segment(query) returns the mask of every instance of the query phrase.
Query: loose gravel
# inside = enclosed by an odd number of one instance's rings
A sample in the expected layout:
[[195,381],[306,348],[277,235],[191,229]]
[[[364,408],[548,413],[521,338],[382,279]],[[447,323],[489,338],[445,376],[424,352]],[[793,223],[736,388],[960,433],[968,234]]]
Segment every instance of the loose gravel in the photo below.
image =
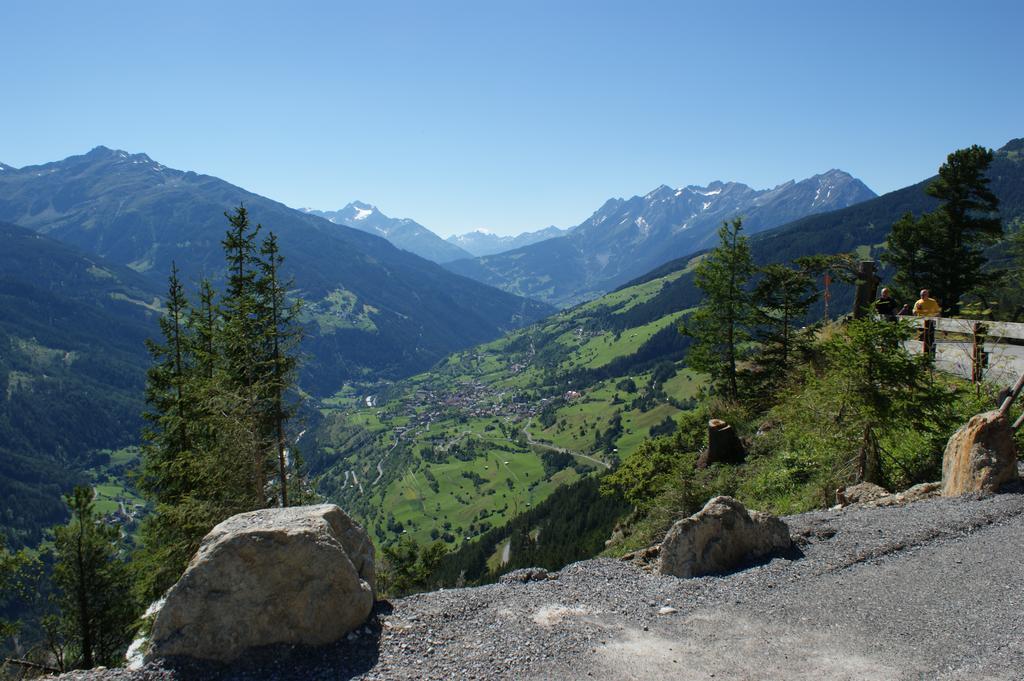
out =
[[628,563],[605,558],[579,562],[549,576],[539,572],[485,587],[445,590],[379,603],[368,624],[336,645],[314,649],[285,645],[254,651],[229,667],[167,659],[133,672],[117,669],[65,674],[62,679],[117,681],[384,679],[674,679],[1024,679],[1024,627],[1020,619],[1024,570],[1024,496],[1018,491],[992,496],[925,500],[905,506],[818,511],[785,518],[798,545],[791,553],[728,575],[685,579],[650,574]]

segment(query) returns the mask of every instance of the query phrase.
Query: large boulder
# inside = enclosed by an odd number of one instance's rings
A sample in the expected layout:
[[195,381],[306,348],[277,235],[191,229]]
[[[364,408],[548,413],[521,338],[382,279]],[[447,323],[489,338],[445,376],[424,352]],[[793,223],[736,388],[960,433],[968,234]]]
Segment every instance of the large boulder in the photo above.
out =
[[726,496],[719,496],[710,500],[700,512],[678,522],[671,528],[661,545],[657,572],[678,577],[691,577],[728,572],[749,562],[792,547],[788,526],[777,517],[756,511],[750,512],[736,499]]
[[994,410],[973,417],[952,436],[948,442],[943,459],[942,496],[956,496],[973,492],[996,492],[1001,485],[1018,479],[1017,462],[1017,451],[1008,419]]
[[169,591],[153,623],[146,659],[176,655],[231,662],[248,648],[280,643],[318,645],[333,643],[365,622],[374,604],[374,548],[365,531],[334,504],[314,506],[268,509],[236,515],[219,524],[207,535],[182,577]]

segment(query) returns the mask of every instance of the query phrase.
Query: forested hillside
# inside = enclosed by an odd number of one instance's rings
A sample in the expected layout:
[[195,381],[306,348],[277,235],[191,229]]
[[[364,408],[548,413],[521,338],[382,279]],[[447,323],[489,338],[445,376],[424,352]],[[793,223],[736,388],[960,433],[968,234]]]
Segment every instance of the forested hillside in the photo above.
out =
[[158,288],[130,269],[85,254],[49,238],[7,223],[0,228],[0,349],[0,385],[4,390],[0,414],[0,526],[10,545],[33,544],[39,541],[41,529],[64,519],[67,510],[59,495],[84,478],[87,469],[107,461],[96,450],[137,443],[141,424],[144,372],[149,360],[143,340],[155,334],[161,308]]

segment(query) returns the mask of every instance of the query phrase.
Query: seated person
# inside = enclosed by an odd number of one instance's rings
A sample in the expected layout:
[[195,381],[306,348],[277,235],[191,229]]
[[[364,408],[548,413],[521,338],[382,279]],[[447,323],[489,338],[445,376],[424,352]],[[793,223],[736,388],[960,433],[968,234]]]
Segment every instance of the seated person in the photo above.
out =
[[881,317],[890,321],[895,321],[897,313],[900,308],[899,304],[891,297],[891,291],[887,288],[882,288],[879,298],[875,301],[874,306],[876,311]]

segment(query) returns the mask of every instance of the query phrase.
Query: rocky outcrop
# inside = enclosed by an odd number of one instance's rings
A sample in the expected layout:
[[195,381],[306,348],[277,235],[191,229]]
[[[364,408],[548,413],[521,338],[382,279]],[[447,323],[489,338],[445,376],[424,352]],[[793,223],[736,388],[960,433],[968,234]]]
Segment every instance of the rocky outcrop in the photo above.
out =
[[538,581],[553,580],[558,578],[558,573],[549,573],[546,569],[534,567],[530,568],[525,568],[506,573],[499,578],[499,582],[512,584],[517,583],[526,583],[534,581]]
[[873,507],[895,506],[940,496],[941,492],[941,482],[928,482],[918,484],[898,493],[890,493],[883,488],[872,483],[861,483],[851,487],[838,489],[836,493],[837,501],[836,509],[852,505],[857,505]]
[[710,500],[700,512],[678,522],[671,528],[661,546],[658,561],[658,572],[679,577],[690,577],[728,572],[750,561],[790,548],[791,540],[787,525],[777,517],[755,511],[749,512],[738,500],[725,496],[719,496]]
[[262,510],[236,515],[216,526],[205,538],[182,578],[169,591],[153,623],[147,659],[174,655],[231,662],[248,648],[279,643],[319,645],[335,642],[365,622],[374,603],[374,549],[365,531],[334,504]]
[[863,482],[855,485],[837,490],[836,495],[838,505],[845,506],[853,504],[871,502],[891,495],[888,490],[876,484],[869,482]]
[[974,416],[951,437],[947,445],[943,459],[942,496],[955,496],[975,492],[996,492],[1002,485],[1018,479],[1017,462],[1017,451],[1009,421],[996,410]]

